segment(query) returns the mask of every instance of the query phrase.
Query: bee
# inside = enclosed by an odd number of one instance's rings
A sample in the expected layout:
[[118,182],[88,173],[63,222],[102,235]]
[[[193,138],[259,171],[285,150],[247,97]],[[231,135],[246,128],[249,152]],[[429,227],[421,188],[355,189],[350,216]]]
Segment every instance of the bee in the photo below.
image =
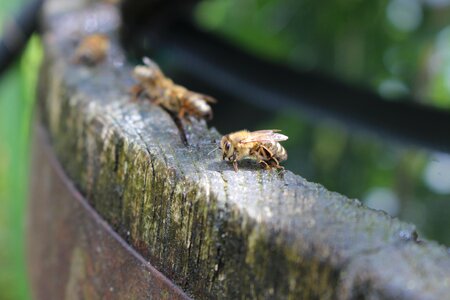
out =
[[159,105],[171,112],[177,114],[180,119],[185,119],[185,116],[191,116],[197,119],[211,120],[213,116],[212,109],[209,103],[216,103],[215,99],[209,96],[199,93],[191,91],[180,85],[176,84],[170,79],[166,77],[157,65],[148,58],[143,59],[144,65],[137,65],[133,71],[133,76],[139,83],[131,88],[131,92],[135,100],[142,95],[152,101],[152,103]]
[[238,161],[246,157],[252,157],[256,159],[264,169],[269,169],[273,168],[280,169],[284,169],[279,163],[287,159],[287,152],[279,142],[287,140],[289,138],[283,134],[277,133],[281,130],[262,130],[251,132],[245,130],[244,130],[224,135],[221,140],[219,148],[222,150],[223,158],[233,163],[234,170],[238,172]]
[[105,59],[110,46],[108,37],[102,34],[93,34],[83,38],[79,44],[76,50],[74,55],[73,62],[77,64],[82,64],[90,66],[94,66],[101,62]]

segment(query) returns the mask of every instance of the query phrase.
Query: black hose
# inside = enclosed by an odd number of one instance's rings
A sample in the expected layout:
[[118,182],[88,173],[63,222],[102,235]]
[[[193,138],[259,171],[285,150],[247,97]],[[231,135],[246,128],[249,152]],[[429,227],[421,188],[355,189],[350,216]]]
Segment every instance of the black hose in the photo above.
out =
[[17,16],[12,18],[5,28],[4,33],[0,41],[0,77],[8,68],[20,55],[30,37],[37,28],[38,26],[39,13],[43,4],[44,0],[32,0],[21,8]]

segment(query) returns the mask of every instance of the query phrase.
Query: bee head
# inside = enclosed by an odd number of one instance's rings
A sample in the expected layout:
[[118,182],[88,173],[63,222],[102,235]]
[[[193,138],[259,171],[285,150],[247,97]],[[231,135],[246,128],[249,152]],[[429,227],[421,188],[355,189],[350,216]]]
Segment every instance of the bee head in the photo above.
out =
[[220,149],[222,150],[223,156],[223,160],[228,159],[229,161],[234,154],[234,148],[228,137],[229,136],[224,136],[221,141],[220,144]]

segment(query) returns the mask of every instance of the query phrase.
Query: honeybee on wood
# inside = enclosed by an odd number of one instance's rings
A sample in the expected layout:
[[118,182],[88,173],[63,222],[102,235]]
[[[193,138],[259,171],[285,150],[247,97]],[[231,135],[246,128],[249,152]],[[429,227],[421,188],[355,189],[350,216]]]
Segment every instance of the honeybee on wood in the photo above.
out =
[[80,64],[84,64],[90,66],[94,66],[101,62],[105,59],[110,46],[108,37],[102,34],[93,34],[83,38],[79,44],[75,52],[73,59],[74,63]]
[[209,103],[216,103],[215,99],[209,96],[195,92],[190,91],[183,86],[175,84],[171,79],[167,78],[156,64],[146,57],[143,59],[144,65],[137,65],[133,71],[133,76],[139,83],[131,88],[131,92],[134,99],[143,96],[149,98],[154,103],[163,107],[169,111],[177,114],[180,119],[185,119],[186,115],[201,119],[211,120],[213,115],[212,110]]
[[238,172],[238,161],[246,157],[252,157],[256,159],[264,169],[269,169],[273,168],[280,169],[284,169],[279,163],[287,159],[287,152],[279,142],[287,140],[289,138],[283,134],[277,133],[281,130],[262,130],[251,132],[245,130],[236,132],[225,135],[221,140],[220,145],[223,156],[223,160],[227,159],[229,161],[233,163],[234,170]]

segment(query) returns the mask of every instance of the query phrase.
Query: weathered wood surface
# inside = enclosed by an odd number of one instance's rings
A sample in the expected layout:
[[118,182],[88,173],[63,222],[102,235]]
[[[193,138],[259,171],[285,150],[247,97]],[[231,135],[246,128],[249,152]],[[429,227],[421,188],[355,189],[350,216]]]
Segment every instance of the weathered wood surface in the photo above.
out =
[[[239,173],[235,173],[230,165],[221,161],[219,153],[207,154],[213,147],[211,141],[218,139],[219,134],[201,122],[193,122],[187,129],[190,146],[182,145],[176,125],[165,111],[148,103],[131,103],[127,91],[133,82],[130,75],[131,65],[124,60],[123,54],[116,43],[117,15],[115,8],[103,5],[92,6],[81,11],[72,11],[53,0],[47,2],[44,36],[46,59],[42,76],[40,106],[42,118],[50,133],[52,144],[66,172],[100,215],[143,256],[194,298],[237,298],[344,299],[360,298],[377,299],[443,299],[450,295],[450,256],[447,249],[432,242],[417,242],[414,226],[393,219],[383,213],[364,208],[359,202],[329,191],[288,171],[282,176],[260,169],[258,165],[250,162],[241,165]],[[74,51],[74,39],[87,32],[100,31],[109,34],[114,42],[107,62],[95,68],[71,65],[70,58]],[[74,1],[71,6],[81,5],[81,1]]]

